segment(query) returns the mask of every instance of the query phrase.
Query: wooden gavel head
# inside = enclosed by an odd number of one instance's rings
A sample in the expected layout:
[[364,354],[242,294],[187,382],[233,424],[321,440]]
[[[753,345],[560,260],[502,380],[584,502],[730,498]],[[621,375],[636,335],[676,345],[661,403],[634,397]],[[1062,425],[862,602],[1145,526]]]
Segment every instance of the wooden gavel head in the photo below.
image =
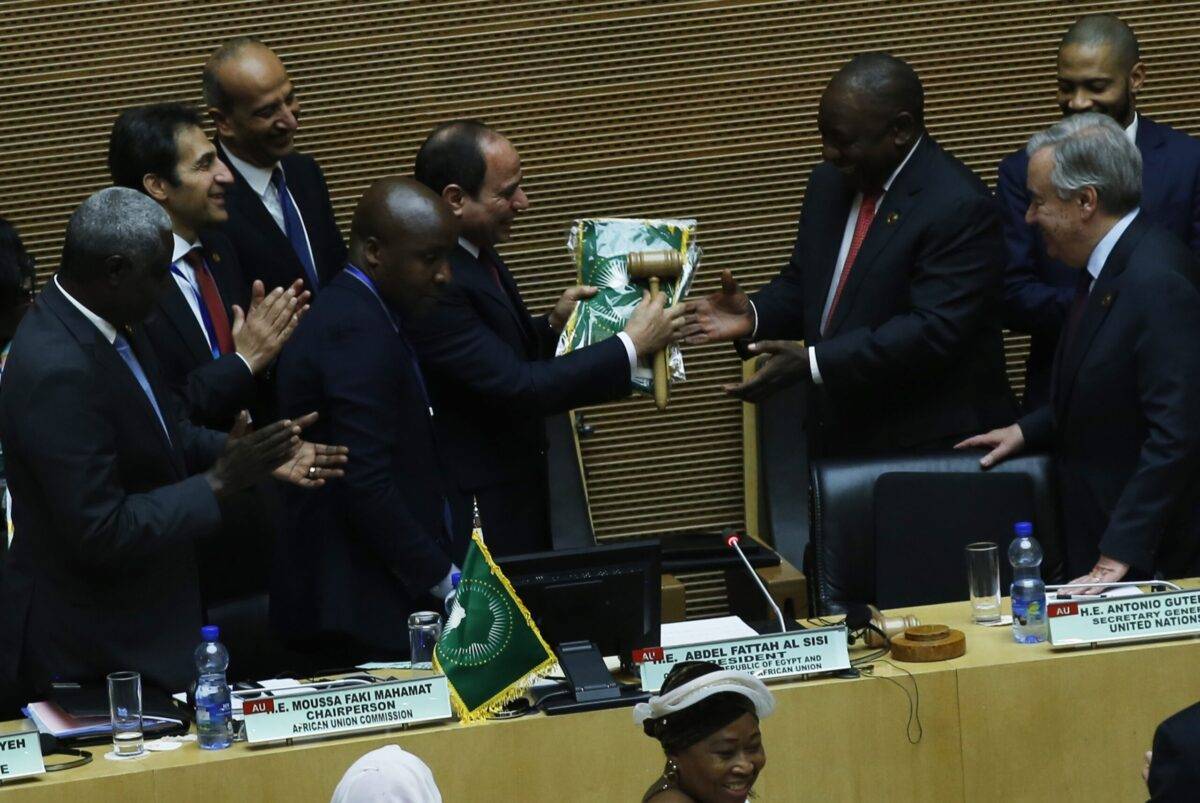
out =
[[627,267],[630,277],[634,279],[678,279],[682,273],[683,264],[681,254],[674,250],[655,250],[651,251],[630,252],[627,257]]

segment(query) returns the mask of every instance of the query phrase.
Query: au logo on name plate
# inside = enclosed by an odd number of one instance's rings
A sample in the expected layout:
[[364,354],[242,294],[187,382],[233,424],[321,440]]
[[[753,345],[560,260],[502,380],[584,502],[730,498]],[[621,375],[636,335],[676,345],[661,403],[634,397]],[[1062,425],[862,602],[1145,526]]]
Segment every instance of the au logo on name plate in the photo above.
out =
[[1180,637],[1200,634],[1200,590],[1185,590],[1092,601],[1051,602],[1047,607],[1050,640],[1051,646],[1072,646],[1094,643]]
[[685,661],[709,661],[728,669],[747,672],[765,680],[841,670],[849,667],[847,629],[843,626],[835,626],[679,646],[650,648],[638,651],[633,658],[640,663],[641,686],[644,691],[658,691],[673,665]]
[[20,732],[22,733],[0,734],[0,783],[23,777],[44,773],[45,769],[41,752],[38,731]]
[[247,700],[244,704],[245,724],[248,742],[255,743],[410,725],[449,719],[451,714],[448,684],[444,675],[436,675],[422,678],[278,697]]

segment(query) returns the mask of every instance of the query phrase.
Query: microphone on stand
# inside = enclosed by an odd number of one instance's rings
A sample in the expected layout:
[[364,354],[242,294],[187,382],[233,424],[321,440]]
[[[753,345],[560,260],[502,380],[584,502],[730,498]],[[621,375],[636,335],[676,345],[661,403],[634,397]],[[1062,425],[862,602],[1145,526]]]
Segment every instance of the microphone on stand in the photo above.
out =
[[758,586],[763,597],[773,611],[779,624],[781,633],[787,633],[787,628],[783,614],[771,596],[760,578],[752,567],[740,546],[740,535],[734,530],[730,529],[725,531],[725,540],[727,545],[737,552],[748,572]]

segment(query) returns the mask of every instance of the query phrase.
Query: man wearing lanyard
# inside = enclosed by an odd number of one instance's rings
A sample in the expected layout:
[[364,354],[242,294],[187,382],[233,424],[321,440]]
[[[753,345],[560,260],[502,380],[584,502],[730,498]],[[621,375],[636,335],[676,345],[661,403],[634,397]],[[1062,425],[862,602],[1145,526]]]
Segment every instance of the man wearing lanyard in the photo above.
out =
[[227,430],[241,409],[263,411],[257,397],[264,392],[261,381],[302,314],[308,295],[299,281],[265,295],[262,282],[254,281],[246,313],[238,304],[242,282],[237,255],[227,239],[213,228],[227,219],[224,194],[234,179],[203,131],[198,113],[183,104],[158,104],[125,110],[114,124],[109,143],[109,167],[115,184],[147,193],[167,211],[173,227],[172,281],[161,295],[146,330],[169,386],[185,400],[191,420],[199,424]]
[[313,655],[314,670],[407,655],[406,617],[413,611],[438,607],[451,588],[451,574],[464,555],[453,554],[451,521],[440,471],[430,403],[423,376],[402,326],[425,314],[450,276],[448,256],[456,245],[457,227],[450,209],[431,191],[409,179],[387,178],[375,182],[360,200],[352,221],[350,263],[327,285],[281,354],[277,371],[280,413],[307,408],[320,410],[319,436],[341,439],[355,455],[344,477],[311,495],[286,493],[283,530],[273,565],[272,622],[291,645]]
[[203,85],[206,107],[217,131],[217,147],[220,158],[232,168],[234,180],[227,193],[229,219],[221,227],[237,251],[247,282],[260,278],[267,287],[288,286],[300,278],[314,295],[346,264],[346,248],[336,223],[323,172],[312,157],[294,151],[294,140],[301,111],[297,93],[280,59],[267,47],[253,38],[243,37],[227,41],[214,52],[203,69]]

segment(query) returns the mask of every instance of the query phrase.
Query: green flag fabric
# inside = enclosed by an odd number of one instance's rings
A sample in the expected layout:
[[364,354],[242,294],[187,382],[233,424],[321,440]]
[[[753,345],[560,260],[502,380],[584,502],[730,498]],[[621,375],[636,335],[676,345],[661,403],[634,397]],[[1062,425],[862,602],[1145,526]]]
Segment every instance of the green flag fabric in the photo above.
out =
[[434,649],[434,669],[447,677],[454,709],[463,722],[483,720],[498,712],[505,704],[522,695],[535,679],[545,675],[557,660],[534,624],[528,611],[488,552],[480,528],[475,528],[465,559],[457,592],[445,629]]

